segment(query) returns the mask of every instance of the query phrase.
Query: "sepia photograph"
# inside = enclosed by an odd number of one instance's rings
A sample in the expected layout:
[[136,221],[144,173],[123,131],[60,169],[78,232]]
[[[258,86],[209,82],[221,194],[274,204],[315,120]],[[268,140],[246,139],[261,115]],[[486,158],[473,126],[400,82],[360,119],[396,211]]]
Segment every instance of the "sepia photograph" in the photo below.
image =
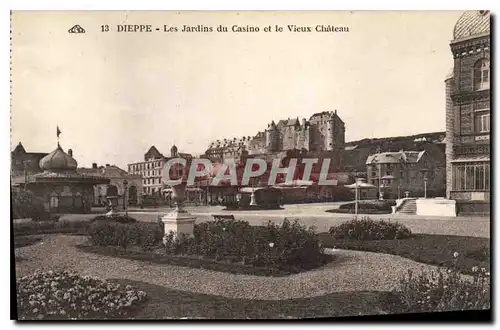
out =
[[492,174],[490,164],[491,60],[491,14],[490,10],[442,11],[13,11],[10,15],[10,103],[11,311],[11,320],[354,320],[374,319],[415,320],[451,318],[491,321],[491,259],[490,222]]

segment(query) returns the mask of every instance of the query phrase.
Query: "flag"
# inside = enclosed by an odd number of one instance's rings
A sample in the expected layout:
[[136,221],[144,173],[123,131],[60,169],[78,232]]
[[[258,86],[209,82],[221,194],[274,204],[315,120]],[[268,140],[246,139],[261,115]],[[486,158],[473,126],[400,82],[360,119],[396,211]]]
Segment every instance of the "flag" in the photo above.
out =
[[57,138],[59,138],[59,136],[61,133],[61,132],[58,126],[57,127]]

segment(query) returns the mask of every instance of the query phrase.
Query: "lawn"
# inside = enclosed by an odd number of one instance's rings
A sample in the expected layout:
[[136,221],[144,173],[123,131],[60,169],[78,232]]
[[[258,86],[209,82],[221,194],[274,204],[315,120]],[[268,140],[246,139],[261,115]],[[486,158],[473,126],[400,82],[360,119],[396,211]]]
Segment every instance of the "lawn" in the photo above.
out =
[[112,281],[124,285],[128,284],[147,293],[147,301],[137,308],[130,317],[139,319],[183,318],[181,317],[219,319],[272,319],[336,317],[394,313],[399,300],[393,293],[385,292],[340,292],[317,297],[273,301],[226,298],[225,297],[173,290],[143,282],[114,279]]
[[19,248],[35,244],[41,241],[43,239],[42,238],[37,236],[33,236],[29,235],[30,236],[18,236],[14,238],[14,242],[15,248]]
[[[77,245],[77,248],[84,252],[126,259],[150,262],[156,264],[166,264],[193,268],[197,268],[236,274],[243,274],[259,276],[263,276],[280,277],[289,275],[298,272],[295,270],[285,270],[267,267],[258,267],[250,265],[245,265],[241,263],[232,263],[194,256],[178,256],[165,254],[161,248],[154,251],[141,251],[135,248],[124,250],[118,247],[110,246]],[[334,260],[334,256],[324,255],[323,265]]]
[[410,259],[415,261],[439,266],[448,267],[453,266],[453,253],[458,251],[459,255],[458,269],[463,273],[468,274],[472,274],[472,267],[477,266],[486,268],[489,272],[490,266],[490,239],[486,238],[476,237],[444,235],[413,234],[411,238],[390,240],[367,240],[363,241],[353,240],[340,240],[334,239],[329,233],[320,233],[319,236],[323,247],[366,251],[396,255]]

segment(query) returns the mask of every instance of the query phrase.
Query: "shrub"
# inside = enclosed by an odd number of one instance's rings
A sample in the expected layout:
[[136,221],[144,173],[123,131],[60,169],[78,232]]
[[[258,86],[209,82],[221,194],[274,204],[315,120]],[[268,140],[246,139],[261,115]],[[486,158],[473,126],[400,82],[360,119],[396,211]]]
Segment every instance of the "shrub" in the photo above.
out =
[[126,224],[110,221],[95,221],[90,227],[88,232],[93,245],[104,246],[119,246],[125,249],[130,245],[134,244],[145,250],[149,250],[159,245],[163,237],[163,233],[156,223],[140,223]]
[[196,224],[194,230],[194,237],[190,238],[182,237],[175,239],[173,233],[167,236],[166,252],[170,254],[190,254],[208,257],[218,260],[224,260],[230,262],[240,262],[255,266],[270,267],[285,270],[310,269],[319,266],[324,260],[321,248],[313,227],[308,229],[297,222],[291,223],[286,218],[280,226],[270,222],[266,226],[254,227],[247,222],[239,220],[227,220],[223,219]]
[[[181,235],[176,236],[173,232],[167,234],[165,238],[165,253],[173,255],[195,255],[228,262],[239,262],[256,266],[271,267],[284,270],[305,269],[310,269],[322,264],[325,260],[318,240],[313,228],[302,226],[296,221],[292,223],[286,219],[280,226],[270,222],[266,226],[254,227],[245,221],[220,219],[201,223],[194,226],[194,234],[192,238]],[[125,249],[132,244],[139,246],[144,250],[149,250],[161,244],[163,236],[163,230],[155,223],[122,224],[108,221],[95,221],[88,231],[93,245],[106,246],[120,246]]]
[[88,232],[92,243],[95,245],[104,246],[109,246],[118,245],[118,240],[116,239],[117,233],[117,227],[123,225],[113,222],[106,222],[96,222],[91,225]]
[[38,198],[29,191],[28,191],[18,189],[13,191],[12,208],[13,219],[30,218],[34,221],[57,221],[59,217],[51,214],[50,212],[46,211],[43,205],[43,199]]
[[473,267],[472,270],[474,274],[470,280],[466,278],[458,272],[457,265],[459,254],[455,252],[454,257],[454,265],[445,272],[441,271],[428,273],[423,272],[418,276],[413,276],[412,272],[408,270],[408,275],[401,280],[400,295],[402,312],[410,312],[414,313],[421,312],[451,311],[458,310],[469,310],[490,309],[490,274],[483,268]]
[[88,277],[82,277],[74,273],[66,271],[62,272],[54,272],[50,271],[45,273],[37,273],[33,275],[23,277],[17,280],[17,306],[20,319],[68,319],[113,318],[127,315],[131,307],[145,300],[146,296],[145,292],[133,290],[129,285],[125,287]]
[[381,220],[377,221],[372,220],[369,218],[365,217],[360,220],[355,219],[330,228],[329,233],[336,239],[368,240],[386,240],[407,238],[411,236],[411,231],[407,227],[400,223]]
[[[373,210],[388,211],[392,211],[391,207],[396,205],[396,202],[393,200],[370,200],[368,201],[364,200],[360,200],[362,201],[358,201],[358,209],[361,210]],[[355,208],[355,202],[351,202],[349,203],[343,204],[339,206],[339,209],[354,210]]]
[[101,215],[94,217],[96,218],[91,219],[91,222],[100,221],[112,221],[124,224],[135,223],[137,222],[137,220],[127,215],[124,215],[114,214],[111,216]]
[[142,248],[144,250],[150,250],[157,246],[162,242],[163,234],[163,229],[152,223],[141,223],[139,222],[134,225],[136,231],[135,234],[135,244]]

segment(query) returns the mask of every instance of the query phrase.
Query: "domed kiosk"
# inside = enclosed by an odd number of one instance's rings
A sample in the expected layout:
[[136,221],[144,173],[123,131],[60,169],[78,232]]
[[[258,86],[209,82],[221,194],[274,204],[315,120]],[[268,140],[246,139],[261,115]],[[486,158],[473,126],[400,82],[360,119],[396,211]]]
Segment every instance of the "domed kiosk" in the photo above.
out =
[[71,149],[66,153],[58,143],[56,149],[40,160],[39,165],[43,172],[30,176],[27,182],[27,189],[31,191],[38,197],[42,199],[45,210],[54,213],[90,213],[93,197],[94,185],[103,184],[109,184],[110,180],[102,177],[90,176],[77,173],[78,162],[73,158]]

